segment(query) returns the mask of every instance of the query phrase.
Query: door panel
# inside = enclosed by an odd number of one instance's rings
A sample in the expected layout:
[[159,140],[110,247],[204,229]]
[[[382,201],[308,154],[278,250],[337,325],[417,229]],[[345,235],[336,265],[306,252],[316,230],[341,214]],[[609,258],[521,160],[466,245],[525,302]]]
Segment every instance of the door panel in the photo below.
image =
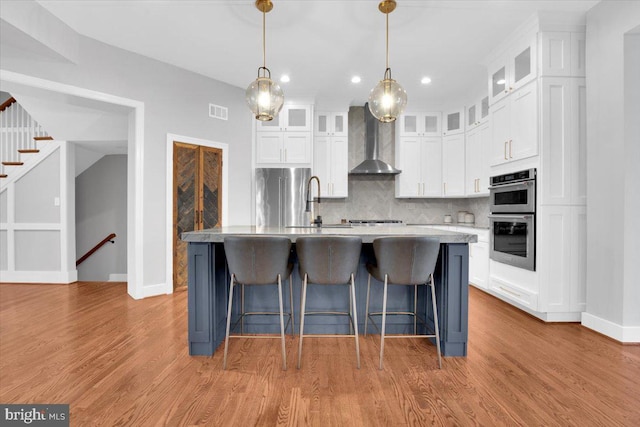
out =
[[200,188],[201,194],[200,198],[201,220],[201,229],[206,229],[220,226],[221,196],[221,168],[222,164],[221,160],[222,150],[208,147],[200,147],[200,166],[200,181],[202,184]]
[[187,286],[187,243],[180,239],[180,233],[197,230],[196,211],[198,196],[198,192],[196,188],[197,146],[179,143],[174,143],[174,187],[173,191],[174,203],[173,221],[174,225],[173,246],[173,257],[174,261],[173,276],[174,289]]
[[173,199],[173,286],[174,290],[187,288],[187,248],[188,244],[180,239],[180,235],[185,232],[220,226],[221,222],[222,156],[222,150],[214,148],[178,142],[174,142],[173,171],[174,178]]

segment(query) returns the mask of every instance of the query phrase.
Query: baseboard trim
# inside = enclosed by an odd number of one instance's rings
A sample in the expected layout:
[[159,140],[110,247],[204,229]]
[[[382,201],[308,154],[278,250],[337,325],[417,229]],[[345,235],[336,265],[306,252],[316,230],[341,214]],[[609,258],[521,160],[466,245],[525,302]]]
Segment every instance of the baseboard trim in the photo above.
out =
[[77,270],[65,272],[55,271],[4,271],[0,272],[0,276],[2,279],[2,283],[30,283],[63,284],[69,284],[77,281]]
[[582,313],[582,319],[581,324],[586,327],[622,343],[640,343],[640,326],[623,326],[602,318],[596,316],[586,312]]
[[170,294],[172,293],[172,288],[171,290],[167,288],[167,284],[161,283],[162,284],[145,285],[139,288],[135,294],[129,293],[130,296],[135,299],[141,299],[156,296]]
[[127,282],[127,273],[123,274],[111,273],[113,274],[109,274],[108,282]]

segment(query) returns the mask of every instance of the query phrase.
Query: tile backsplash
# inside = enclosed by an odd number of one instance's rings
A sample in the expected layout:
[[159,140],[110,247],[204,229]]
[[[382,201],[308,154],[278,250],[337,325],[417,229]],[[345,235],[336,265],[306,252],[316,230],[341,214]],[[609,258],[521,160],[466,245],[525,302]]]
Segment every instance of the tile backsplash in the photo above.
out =
[[[323,199],[321,204],[316,206],[325,223],[338,223],[343,219],[398,219],[408,223],[432,224],[443,222],[445,215],[450,214],[456,223],[458,211],[467,211],[474,214],[477,227],[488,227],[489,197],[450,199],[395,199],[395,176],[383,175],[349,175],[349,197],[345,199]],[[351,107],[349,111],[349,168],[353,168],[364,159],[364,107]],[[386,124],[380,127],[379,158],[395,166],[394,150],[395,142],[394,124]]]

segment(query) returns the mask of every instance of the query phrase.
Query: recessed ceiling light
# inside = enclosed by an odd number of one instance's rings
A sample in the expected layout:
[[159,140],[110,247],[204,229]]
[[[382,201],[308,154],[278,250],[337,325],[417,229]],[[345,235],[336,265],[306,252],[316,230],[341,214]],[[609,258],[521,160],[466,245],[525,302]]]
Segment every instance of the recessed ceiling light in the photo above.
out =
[[430,84],[431,82],[431,78],[425,76],[421,79],[421,83],[427,85],[425,84]]
[[506,80],[505,79],[501,79],[497,81],[496,80],[496,84],[500,85],[504,85],[506,82]]
[[285,74],[280,77],[280,82],[285,83],[291,82],[290,81],[290,76]]
[[351,82],[354,83],[360,83],[361,81],[361,77],[359,76],[354,76],[351,78]]

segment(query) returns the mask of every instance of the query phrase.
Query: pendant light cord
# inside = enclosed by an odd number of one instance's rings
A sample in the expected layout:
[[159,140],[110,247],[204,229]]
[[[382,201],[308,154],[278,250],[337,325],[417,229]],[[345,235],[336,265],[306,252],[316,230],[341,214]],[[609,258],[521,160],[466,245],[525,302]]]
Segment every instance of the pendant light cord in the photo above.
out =
[[388,12],[384,15],[386,15],[386,68],[389,69],[389,14]]
[[263,10],[263,32],[262,36],[263,40],[263,67],[266,68],[266,33],[265,29],[266,25],[266,13],[264,7]]

